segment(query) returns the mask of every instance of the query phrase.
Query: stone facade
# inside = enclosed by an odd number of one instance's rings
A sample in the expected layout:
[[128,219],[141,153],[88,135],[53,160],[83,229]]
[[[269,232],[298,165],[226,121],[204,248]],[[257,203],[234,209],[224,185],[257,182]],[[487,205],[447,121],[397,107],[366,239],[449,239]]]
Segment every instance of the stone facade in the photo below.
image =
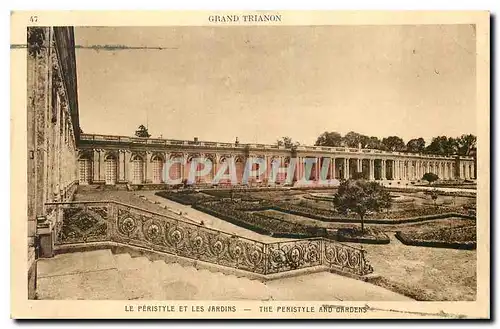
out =
[[71,200],[77,185],[77,141],[79,137],[79,126],[73,29],[68,27],[29,27],[27,35],[28,46],[27,63],[27,132],[28,170],[27,174],[28,190],[28,209],[29,283],[29,297],[34,298],[34,264],[36,257],[37,218],[39,223],[54,215],[46,212],[45,203],[50,202]]
[[[313,146],[299,146],[292,149],[275,145],[230,143],[173,140],[119,136],[82,134],[79,145],[79,176],[80,184],[98,184],[117,185],[121,184],[144,185],[164,184],[162,172],[167,159],[184,159],[170,168],[170,177],[187,178],[191,167],[191,160],[196,157],[208,159],[212,164],[212,170],[202,179],[194,183],[209,184],[224,161],[229,158],[235,161],[238,183],[242,182],[244,167],[248,158],[261,158],[266,162],[268,171],[248,182],[252,185],[268,186],[272,184],[282,184],[286,181],[286,173],[279,174],[274,183],[269,180],[273,161],[278,161],[281,168],[287,168],[291,158],[296,158],[297,164],[293,174],[293,185],[299,184],[303,178],[321,184],[330,184],[332,180],[352,178],[355,173],[362,173],[367,179],[380,181],[386,183],[394,181],[412,182],[420,180],[425,173],[430,172],[435,173],[442,180],[456,180],[475,179],[474,158],[470,157],[446,156],[397,152],[389,152],[373,149]],[[306,168],[306,162],[310,162],[311,169]]]

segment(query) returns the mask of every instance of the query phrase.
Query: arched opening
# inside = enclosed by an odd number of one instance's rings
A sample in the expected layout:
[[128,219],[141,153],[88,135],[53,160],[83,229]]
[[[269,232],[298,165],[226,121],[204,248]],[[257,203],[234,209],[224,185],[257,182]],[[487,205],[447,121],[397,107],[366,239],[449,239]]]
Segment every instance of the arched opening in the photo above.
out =
[[243,176],[244,172],[244,167],[245,165],[243,159],[240,157],[236,157],[235,162],[235,167],[237,183],[240,184],[242,181]]
[[203,178],[205,183],[210,183],[213,181],[215,173],[215,164],[214,157],[210,155],[205,157],[205,160],[210,163],[211,167],[211,169]]
[[168,180],[173,182],[182,179],[182,175],[183,167],[182,162],[183,156],[179,154],[172,154],[170,157],[171,164],[168,170]]
[[92,173],[92,162],[89,158],[85,157],[83,157],[78,160],[79,168],[79,184],[82,185],[87,185],[91,183]]
[[110,154],[105,157],[105,181],[106,185],[113,185],[116,183],[117,171],[117,162],[115,156]]
[[132,176],[132,183],[135,184],[142,184],[144,180],[144,174],[143,161],[142,157],[138,156],[139,155],[134,155],[131,160],[132,160],[132,171],[133,169]]
[[153,183],[158,184],[162,183],[163,181],[162,172],[163,174],[163,164],[164,166],[163,160],[160,156],[156,155],[152,158],[152,176]]
[[230,184],[231,182],[232,181],[228,178],[230,173],[230,167],[229,169],[230,163],[228,162],[229,160],[225,157],[221,157],[219,162],[221,167],[223,167],[228,166],[222,174],[225,178],[221,178],[219,181],[219,184],[224,185]]

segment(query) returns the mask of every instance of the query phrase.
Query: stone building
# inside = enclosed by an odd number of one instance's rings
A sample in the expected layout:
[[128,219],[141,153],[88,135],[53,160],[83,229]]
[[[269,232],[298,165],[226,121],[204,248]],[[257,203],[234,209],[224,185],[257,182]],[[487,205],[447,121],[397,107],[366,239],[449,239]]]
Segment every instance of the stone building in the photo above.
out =
[[52,215],[46,212],[45,203],[50,202],[71,200],[78,183],[77,168],[77,145],[80,130],[79,125],[76,68],[73,28],[67,27],[29,27],[27,35],[28,46],[27,59],[27,131],[28,171],[27,175],[28,189],[28,213],[29,279],[29,295],[33,298],[34,290],[35,265],[37,220],[40,227],[46,224]]
[[[420,180],[425,173],[430,172],[435,173],[441,180],[468,179],[475,179],[474,157],[456,156],[445,156],[429,154],[415,154],[403,152],[394,152],[371,149],[315,146],[299,146],[292,148],[275,145],[211,142],[174,140],[120,136],[82,134],[78,148],[79,184],[102,184],[126,187],[137,186],[163,187],[165,179],[164,167],[169,160],[176,162],[169,165],[168,172],[170,179],[186,179],[193,167],[192,160],[202,158],[211,162],[211,171],[193,183],[198,184],[210,184],[219,169],[227,159],[231,159],[235,164],[237,183],[243,184],[244,170],[248,160],[259,158],[265,163],[266,170],[249,182],[257,186],[283,185],[287,180],[287,175],[293,175],[289,181],[295,186],[306,179],[319,185],[328,185],[333,180],[352,178],[355,173],[360,173],[369,180],[376,180],[386,184],[397,185]],[[270,180],[273,163],[278,163],[283,170],[274,180]],[[292,158],[297,161],[294,169],[286,173]],[[305,168],[309,159],[310,169]]]

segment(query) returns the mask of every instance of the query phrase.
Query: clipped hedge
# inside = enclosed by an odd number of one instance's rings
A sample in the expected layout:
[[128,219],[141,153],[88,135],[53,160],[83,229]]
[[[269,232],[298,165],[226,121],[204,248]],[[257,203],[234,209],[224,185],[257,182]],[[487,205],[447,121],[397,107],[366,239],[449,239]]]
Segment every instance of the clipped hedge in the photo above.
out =
[[390,240],[388,236],[384,233],[375,229],[371,228],[365,228],[363,236],[360,228],[341,228],[337,230],[336,239],[337,241],[346,242],[362,243],[373,244],[389,244]]
[[216,201],[218,202],[207,202],[194,204],[193,208],[222,219],[231,223],[259,233],[276,237],[298,238],[317,237],[326,236],[326,229],[313,226],[309,226],[287,222],[267,214],[252,213],[240,209],[251,209],[260,205],[256,204],[250,205],[248,203],[242,202]]
[[[397,211],[389,213],[379,213],[373,214],[371,218],[365,218],[365,223],[376,224],[398,224],[411,223],[428,220],[439,219],[450,217],[458,217],[472,219],[476,217],[456,212],[457,209],[448,207],[442,207],[437,209],[433,208],[412,209],[410,210]],[[298,205],[273,202],[270,208],[279,211],[291,214],[314,219],[325,222],[354,223],[362,223],[357,214],[353,213],[346,215],[337,215],[331,211],[323,209],[311,208]],[[404,217],[404,216],[412,213],[421,213],[421,215],[408,217]]]
[[465,226],[467,227],[447,228],[433,231],[415,232],[412,231],[408,232],[397,231],[396,236],[403,244],[408,245],[441,248],[447,248],[469,250],[473,250],[477,248],[476,235],[476,226]]
[[206,196],[202,194],[198,193],[194,191],[184,191],[174,192],[164,191],[160,191],[155,193],[155,195],[180,203],[184,205],[192,205],[196,203],[201,202],[212,199],[212,197]]

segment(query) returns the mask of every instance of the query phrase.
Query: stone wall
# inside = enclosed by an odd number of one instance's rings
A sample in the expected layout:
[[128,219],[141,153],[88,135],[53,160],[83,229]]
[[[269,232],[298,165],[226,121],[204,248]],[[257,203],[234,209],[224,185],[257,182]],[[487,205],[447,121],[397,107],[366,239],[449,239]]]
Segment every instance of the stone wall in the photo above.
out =
[[29,27],[27,34],[28,49],[27,54],[27,132],[28,170],[27,174],[28,190],[28,232],[29,260],[28,271],[30,276],[29,297],[33,299],[33,283],[35,252],[37,219],[43,216],[50,217],[46,212],[45,203],[50,202],[71,200],[77,185],[77,152],[76,148],[79,129],[76,87],[76,77],[74,48],[73,29],[68,27],[51,28],[47,27]]

